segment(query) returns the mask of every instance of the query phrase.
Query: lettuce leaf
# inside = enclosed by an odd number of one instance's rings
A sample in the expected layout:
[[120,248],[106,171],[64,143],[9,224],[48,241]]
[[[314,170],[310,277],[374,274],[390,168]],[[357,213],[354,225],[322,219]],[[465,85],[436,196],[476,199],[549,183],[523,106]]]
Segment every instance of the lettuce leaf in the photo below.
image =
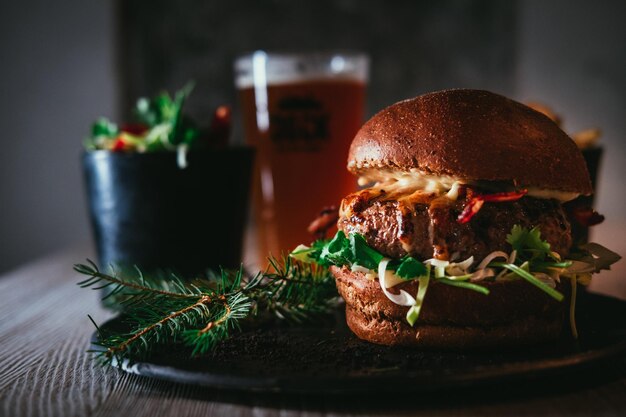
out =
[[[372,270],[376,270],[380,262],[384,257],[381,253],[369,246],[363,236],[352,232],[348,238],[343,231],[338,231],[332,239],[315,241],[310,247],[299,245],[289,256],[305,262],[313,262],[326,267],[331,265],[340,266],[350,266],[357,265]],[[387,269],[393,271],[403,279],[414,279],[426,274],[427,270],[424,264],[412,257],[407,256],[399,260],[390,261]]]
[[359,234],[354,233],[350,235],[350,246],[353,256],[350,260],[352,264],[356,264],[372,270],[375,270],[380,262],[384,257],[384,256],[374,249],[369,246],[363,236]]
[[350,242],[342,231],[338,231],[333,239],[323,244],[318,240],[318,245],[321,249],[319,257],[319,264],[327,266],[332,265],[336,265],[340,266],[351,263],[352,254]]

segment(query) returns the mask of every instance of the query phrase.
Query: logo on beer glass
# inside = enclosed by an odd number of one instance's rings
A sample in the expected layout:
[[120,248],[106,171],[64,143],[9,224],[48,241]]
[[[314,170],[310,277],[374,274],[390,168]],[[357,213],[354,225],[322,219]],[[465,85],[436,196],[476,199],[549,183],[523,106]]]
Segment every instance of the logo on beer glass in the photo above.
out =
[[329,125],[330,115],[321,102],[311,96],[300,96],[292,95],[279,99],[276,108],[270,113],[270,137],[281,150],[291,151],[295,150],[304,151],[318,151],[330,137]]

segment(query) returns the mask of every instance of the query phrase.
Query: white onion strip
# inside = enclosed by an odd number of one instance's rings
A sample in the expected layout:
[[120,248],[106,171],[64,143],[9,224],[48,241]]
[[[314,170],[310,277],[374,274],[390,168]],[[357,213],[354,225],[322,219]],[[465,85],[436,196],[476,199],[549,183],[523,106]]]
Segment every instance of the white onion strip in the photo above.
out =
[[495,271],[491,268],[483,268],[485,269],[480,269],[475,271],[472,275],[469,280],[472,282],[475,282],[480,281],[487,278],[495,276]]
[[351,267],[351,271],[354,272],[360,272],[365,274],[370,273],[371,273],[370,269],[367,268],[357,264],[353,264]]
[[380,262],[378,266],[378,274],[380,287],[387,298],[394,303],[401,306],[406,306],[410,307],[416,304],[416,300],[409,294],[405,290],[400,290],[400,294],[393,294],[387,289],[386,282],[386,278],[388,273],[392,273],[385,270],[390,260],[389,258],[383,258]]
[[424,264],[429,264],[433,266],[434,267],[445,267],[449,266],[450,262],[445,260],[441,260],[433,258],[424,261]]
[[469,269],[474,262],[474,258],[475,257],[471,256],[465,260],[461,262],[456,263],[452,262],[449,265],[446,269],[446,273],[451,276],[459,276],[468,274]]
[[487,255],[481,262],[477,267],[476,269],[479,270],[485,269],[490,262],[497,258],[501,257],[507,259],[509,258],[509,255],[502,251],[494,251]]
[[452,263],[451,266],[453,265],[457,267],[462,269],[463,271],[467,271],[471,266],[474,262],[474,258],[475,257],[471,256],[465,260],[461,262],[456,263]]

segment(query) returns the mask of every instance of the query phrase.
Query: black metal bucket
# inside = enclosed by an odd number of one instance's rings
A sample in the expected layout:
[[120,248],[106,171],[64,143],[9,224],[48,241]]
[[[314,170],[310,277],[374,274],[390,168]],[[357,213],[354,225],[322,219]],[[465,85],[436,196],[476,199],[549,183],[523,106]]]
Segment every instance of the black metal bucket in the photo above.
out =
[[248,206],[249,186],[254,153],[249,147],[207,151],[192,151],[187,154],[188,167],[179,169],[176,152],[146,153],[115,153],[107,151],[93,151],[83,153],[83,164],[92,226],[100,263],[103,267],[112,264],[122,268],[136,265],[146,270],[169,269],[184,275],[200,273],[209,268],[225,267],[232,268],[240,266],[243,235]]

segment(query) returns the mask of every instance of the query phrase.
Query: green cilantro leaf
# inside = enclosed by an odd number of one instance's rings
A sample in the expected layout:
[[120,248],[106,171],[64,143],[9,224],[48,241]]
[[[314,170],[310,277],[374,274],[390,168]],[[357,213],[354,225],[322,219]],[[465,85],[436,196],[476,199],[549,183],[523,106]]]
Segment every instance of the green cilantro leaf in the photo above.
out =
[[551,258],[554,258],[550,249],[550,244],[546,241],[541,239],[540,231],[538,227],[535,227],[529,230],[519,225],[514,225],[506,240],[509,243],[522,259],[528,259],[542,261],[547,256]]
[[416,259],[410,256],[406,256],[400,260],[400,263],[395,271],[396,275],[402,278],[407,279],[414,279],[427,274],[427,270],[424,264]]

